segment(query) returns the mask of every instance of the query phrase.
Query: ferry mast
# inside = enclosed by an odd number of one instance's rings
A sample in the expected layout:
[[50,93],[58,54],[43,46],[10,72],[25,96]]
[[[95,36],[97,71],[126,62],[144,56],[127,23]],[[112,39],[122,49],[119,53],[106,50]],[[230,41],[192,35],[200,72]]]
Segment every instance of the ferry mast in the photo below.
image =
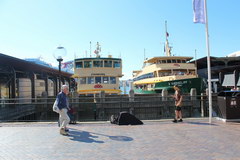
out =
[[168,40],[169,34],[167,31],[167,21],[165,21],[165,28],[166,36],[166,40],[165,44],[164,51],[166,55],[167,56],[171,56],[171,46],[170,48]]

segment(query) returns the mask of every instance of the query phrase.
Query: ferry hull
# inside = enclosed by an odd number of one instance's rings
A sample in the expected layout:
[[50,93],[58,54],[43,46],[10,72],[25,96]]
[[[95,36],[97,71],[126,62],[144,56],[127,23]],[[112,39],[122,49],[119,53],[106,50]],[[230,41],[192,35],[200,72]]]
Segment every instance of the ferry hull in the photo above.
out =
[[163,89],[167,89],[169,93],[174,93],[173,86],[176,85],[180,86],[182,92],[185,93],[190,93],[191,88],[196,88],[197,92],[198,95],[202,93],[203,89],[203,82],[202,78],[191,78],[189,79],[185,79],[169,81],[159,82],[155,83],[155,87],[150,90],[138,89],[134,89],[135,93],[138,94],[148,94],[161,93]]

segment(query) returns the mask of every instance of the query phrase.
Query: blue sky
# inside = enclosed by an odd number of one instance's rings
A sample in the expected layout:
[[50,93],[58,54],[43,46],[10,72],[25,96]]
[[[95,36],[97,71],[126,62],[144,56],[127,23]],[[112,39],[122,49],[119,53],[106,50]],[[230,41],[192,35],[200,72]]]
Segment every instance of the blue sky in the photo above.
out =
[[[132,71],[141,69],[144,56],[144,47],[146,51],[145,57],[164,56],[163,48],[163,44],[165,40],[165,19],[168,23],[169,41],[172,48],[172,54],[180,56],[194,56],[195,48],[197,51],[197,59],[207,55],[206,49],[205,28],[204,24],[193,24],[193,17],[192,0],[60,0],[0,0],[0,53],[20,58],[36,58],[40,56],[48,63],[57,64],[53,56],[54,49],[60,45],[66,48],[67,52],[67,56],[63,57],[65,61],[73,60],[75,55],[79,58],[86,56],[86,50],[89,57],[89,42],[92,41],[92,52],[96,43],[99,42],[102,48],[101,56],[105,57],[110,54],[114,57],[121,57],[123,61],[123,72],[125,76],[121,79],[126,79],[131,78]],[[240,50],[240,15],[238,12],[240,4],[240,0],[230,0],[226,1],[212,0],[207,1],[208,8],[210,51],[211,56],[225,56],[233,52]]]

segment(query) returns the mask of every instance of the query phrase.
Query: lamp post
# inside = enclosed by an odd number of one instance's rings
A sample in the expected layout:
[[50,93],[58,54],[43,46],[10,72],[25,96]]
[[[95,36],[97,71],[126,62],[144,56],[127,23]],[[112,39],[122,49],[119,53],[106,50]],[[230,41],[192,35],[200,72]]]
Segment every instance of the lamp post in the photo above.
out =
[[64,47],[60,46],[56,48],[53,55],[56,60],[58,61],[58,66],[59,64],[58,68],[59,66],[59,86],[58,90],[60,93],[61,89],[61,63],[63,60],[63,58],[66,54],[66,49]]

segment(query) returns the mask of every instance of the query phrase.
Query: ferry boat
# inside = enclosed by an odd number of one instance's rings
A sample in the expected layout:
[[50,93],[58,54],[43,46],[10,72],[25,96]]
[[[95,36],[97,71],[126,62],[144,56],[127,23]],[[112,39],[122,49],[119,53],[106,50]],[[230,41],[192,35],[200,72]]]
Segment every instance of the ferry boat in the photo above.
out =
[[72,77],[76,78],[77,82],[77,90],[79,94],[86,95],[87,95],[97,94],[104,90],[106,94],[119,94],[122,92],[119,88],[119,78],[123,76],[122,73],[122,62],[121,58],[114,58],[113,59],[111,55],[108,55],[108,57],[104,57],[106,58],[100,56],[101,48],[98,42],[97,41],[96,49],[94,52],[96,55],[96,57],[92,57],[75,59],[74,62],[74,76]]
[[151,58],[145,60],[142,70],[133,71],[133,80],[134,90],[136,94],[148,94],[161,93],[163,89],[167,89],[169,92],[173,92],[173,86],[176,85],[180,86],[181,90],[185,93],[189,93],[192,88],[196,88],[198,95],[202,92],[203,84],[202,79],[198,77],[197,73],[197,69],[195,64],[190,62],[194,57],[180,56],[171,56],[171,47],[169,46],[168,39],[169,34],[166,29],[166,37],[165,50],[166,56],[156,57]]

